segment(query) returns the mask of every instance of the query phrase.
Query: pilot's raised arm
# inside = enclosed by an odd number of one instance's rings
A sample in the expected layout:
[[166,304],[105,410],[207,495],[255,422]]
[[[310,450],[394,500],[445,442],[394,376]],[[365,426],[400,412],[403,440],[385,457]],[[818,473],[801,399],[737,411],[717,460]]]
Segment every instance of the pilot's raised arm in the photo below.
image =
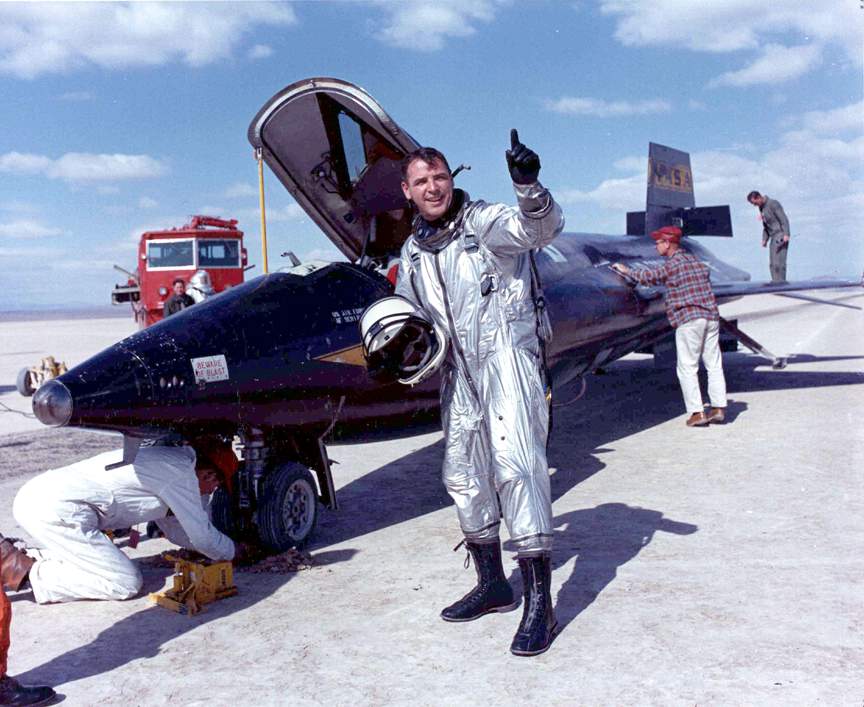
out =
[[518,133],[514,128],[511,132],[511,149],[506,151],[506,157],[518,204],[514,206],[477,202],[466,218],[466,229],[474,229],[488,249],[497,255],[512,255],[525,250],[541,248],[549,243],[563,231],[564,218],[560,207],[549,192],[538,180],[540,165],[539,156],[519,141]]

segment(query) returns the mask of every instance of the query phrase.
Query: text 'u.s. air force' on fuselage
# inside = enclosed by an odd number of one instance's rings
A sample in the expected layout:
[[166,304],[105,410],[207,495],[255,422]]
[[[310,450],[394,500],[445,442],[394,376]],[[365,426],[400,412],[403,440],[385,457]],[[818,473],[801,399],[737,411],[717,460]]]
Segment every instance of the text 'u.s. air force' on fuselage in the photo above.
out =
[[[43,423],[112,430],[124,433],[128,460],[141,439],[168,434],[189,440],[206,433],[238,438],[242,462],[230,490],[220,489],[213,501],[214,522],[233,536],[253,535],[275,552],[306,540],[314,526],[317,500],[335,509],[336,497],[325,441],[335,435],[346,440],[376,429],[408,433],[438,408],[438,380],[411,388],[374,383],[365,373],[357,321],[366,306],[393,292],[386,273],[411,230],[411,214],[400,188],[400,159],[419,145],[364,90],[342,80],[318,78],[292,83],[269,100],[253,119],[247,136],[280,181],[349,261],[304,263],[253,279],[132,335],[41,387],[33,399],[34,412]],[[731,236],[729,206],[698,208],[693,204],[693,181],[688,154],[652,143],[650,149],[646,211],[627,215],[627,235],[565,233],[538,253],[537,262],[554,331],[547,359],[556,389],[630,352],[646,349],[670,335],[659,288],[633,287],[608,266],[617,260],[632,266],[655,266],[659,257],[647,232],[665,224],[683,227],[685,247],[711,267],[713,288],[720,303],[748,294],[855,285],[847,281],[752,283],[748,274],[715,258],[694,236]],[[767,354],[757,343],[745,338],[748,346]]]

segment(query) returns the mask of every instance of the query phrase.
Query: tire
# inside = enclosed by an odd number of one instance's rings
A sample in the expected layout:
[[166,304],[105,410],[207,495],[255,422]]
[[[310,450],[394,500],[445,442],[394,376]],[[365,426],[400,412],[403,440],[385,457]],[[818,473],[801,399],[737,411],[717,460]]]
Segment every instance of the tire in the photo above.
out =
[[283,552],[293,547],[302,547],[312,534],[317,520],[318,495],[314,478],[309,469],[295,462],[288,462],[271,471],[264,479],[262,492],[258,502],[257,521],[259,537],[262,544],[273,552]]
[[35,390],[32,385],[32,381],[29,368],[22,368],[17,375],[16,383],[16,387],[21,396],[30,397],[34,394]]
[[219,486],[212,495],[210,502],[210,511],[211,521],[217,529],[232,539],[236,541],[241,539],[242,532],[240,524],[235,512],[233,500],[227,489],[223,486]]

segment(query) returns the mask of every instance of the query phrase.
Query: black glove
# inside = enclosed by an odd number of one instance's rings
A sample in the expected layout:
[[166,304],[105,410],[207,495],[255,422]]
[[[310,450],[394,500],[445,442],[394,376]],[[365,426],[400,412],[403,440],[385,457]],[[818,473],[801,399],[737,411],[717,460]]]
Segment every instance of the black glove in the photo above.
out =
[[505,155],[511,176],[513,182],[522,185],[531,184],[537,181],[541,165],[538,155],[519,141],[517,129],[511,129],[511,149],[506,151]]

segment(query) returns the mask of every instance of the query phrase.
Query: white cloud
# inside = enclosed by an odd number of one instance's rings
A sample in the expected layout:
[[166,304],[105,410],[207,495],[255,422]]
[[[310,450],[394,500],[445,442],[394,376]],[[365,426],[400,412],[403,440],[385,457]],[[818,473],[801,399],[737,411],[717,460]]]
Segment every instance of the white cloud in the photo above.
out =
[[671,106],[667,101],[659,99],[636,101],[607,101],[600,99],[581,97],[563,97],[558,99],[545,101],[547,109],[557,113],[594,116],[599,117],[614,117],[663,113],[671,112]]
[[[150,231],[159,231],[168,230],[172,228],[178,228],[190,222],[189,217],[179,216],[167,216],[157,221],[150,221],[132,229],[125,238],[119,242],[124,243],[133,242],[137,244],[142,233]],[[129,247],[124,245],[124,249]]]
[[147,196],[143,196],[139,198],[138,203],[139,208],[147,209],[154,208],[158,206],[158,202],[152,198]]
[[225,189],[223,195],[227,198],[240,198],[253,196],[257,196],[258,192],[257,188],[245,182],[236,182]]
[[0,155],[0,172],[6,172],[20,174],[36,174],[47,171],[53,163],[51,159],[45,156],[14,152],[15,151]]
[[689,109],[695,111],[702,111],[707,110],[707,106],[704,102],[690,98],[687,105]]
[[53,261],[50,266],[52,270],[91,273],[94,271],[110,271],[113,267],[114,261],[106,259],[69,259],[64,257]]
[[740,87],[768,83],[778,83],[797,78],[806,73],[821,61],[821,48],[815,45],[805,45],[790,47],[773,44],[765,45],[760,57],[743,69],[724,73],[709,82],[708,87],[729,86]]
[[24,219],[12,221],[13,222],[0,223],[0,237],[17,238],[38,238],[61,235],[64,232],[60,229],[46,226],[36,221]]
[[93,100],[94,94],[89,91],[69,91],[71,92],[66,92],[57,97],[60,101],[78,102],[83,102]]
[[403,0],[396,2],[389,0],[375,0],[387,16],[383,23],[383,27],[376,31],[377,37],[386,43],[402,48],[420,51],[436,51],[444,46],[445,39],[455,37],[462,38],[470,36],[477,32],[474,25],[480,22],[489,22],[494,19],[496,7],[503,3],[499,0],[438,0],[434,5],[426,0]]
[[[584,203],[594,203],[604,208],[616,211],[629,210],[644,208],[646,181],[645,165],[648,159],[644,157],[641,161],[643,166],[639,174],[623,178],[609,179],[605,180],[592,190],[586,191],[575,189],[555,189],[554,194],[556,200],[564,205]],[[639,158],[631,157],[634,161]]]
[[307,218],[305,211],[297,203],[292,203],[280,208],[274,209],[268,209],[266,213],[267,219],[274,222],[288,222],[301,220]]
[[[860,132],[864,127],[864,100],[849,105],[834,109],[822,111],[811,111],[800,116],[800,123],[807,129],[819,134],[833,134],[856,130]],[[795,119],[788,121],[794,123]]]
[[33,213],[38,211],[40,209],[34,204],[29,202],[18,200],[6,200],[0,203],[0,210],[12,213]]
[[[49,247],[22,248],[18,247],[4,247],[0,246],[0,257],[13,258],[22,258],[35,270],[44,270],[46,262],[52,262],[65,256],[67,252],[62,249]],[[16,264],[16,268],[20,268],[19,264]]]
[[[715,53],[763,50],[781,40],[790,44],[812,46],[813,56],[803,53],[800,47],[788,47],[795,70],[782,73],[765,53],[750,66],[741,70],[739,77],[730,76],[723,81],[729,85],[750,85],[731,82],[748,80],[754,84],[760,75],[766,81],[790,80],[815,65],[826,47],[838,46],[854,64],[860,66],[864,58],[861,48],[864,37],[864,23],[857,3],[846,0],[823,0],[819,2],[777,2],[755,3],[750,0],[725,0],[721,2],[696,3],[691,0],[654,0],[647,2],[632,0],[601,0],[601,12],[617,19],[615,36],[624,46],[673,48]],[[780,58],[780,52],[775,52],[773,57]]]
[[146,155],[67,153],[54,161],[47,156],[13,152],[0,155],[0,172],[19,174],[43,174],[52,179],[59,179],[69,182],[92,182],[141,179],[161,176],[169,171],[163,162]]
[[230,57],[241,43],[259,25],[287,26],[297,22],[293,7],[286,3],[198,3],[103,2],[89,3],[0,3],[0,73],[30,80],[44,74],[66,72],[90,66],[112,69],[142,66],[156,66],[179,60],[191,66],[202,66]]
[[335,261],[340,262],[344,262],[347,260],[344,254],[343,254],[335,248],[318,248],[306,252],[301,258],[301,262],[308,262],[313,260],[317,260],[329,262]]
[[249,58],[255,60],[270,57],[273,53],[272,48],[267,45],[257,44],[249,49],[248,56]]
[[[266,207],[266,219],[268,223],[295,222],[307,218],[305,211],[297,203],[293,203],[280,207]],[[237,212],[237,217],[241,223],[260,223],[260,211],[257,209],[242,209]]]

